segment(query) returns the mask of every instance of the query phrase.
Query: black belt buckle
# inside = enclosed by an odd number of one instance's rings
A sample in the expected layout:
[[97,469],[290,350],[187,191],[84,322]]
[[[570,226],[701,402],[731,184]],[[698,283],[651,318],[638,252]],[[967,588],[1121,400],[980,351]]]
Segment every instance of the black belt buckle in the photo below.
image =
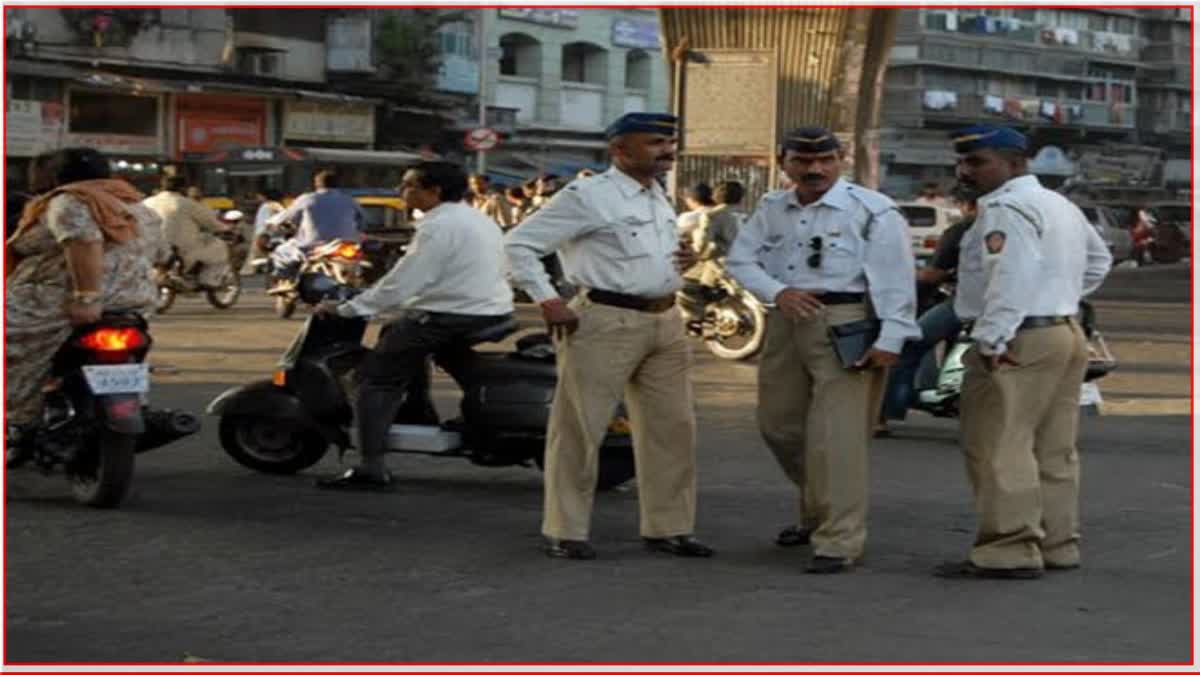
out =
[[861,293],[837,292],[828,292],[817,296],[817,298],[822,304],[829,305],[833,305],[856,304],[864,301],[865,294]]
[[1022,322],[1019,327],[1020,330],[1054,326],[1068,323],[1072,317],[1066,316],[1028,316]]
[[594,302],[601,304],[640,311],[656,313],[664,312],[674,306],[676,296],[672,295],[655,298],[647,298],[597,289],[593,289],[588,292],[588,298]]

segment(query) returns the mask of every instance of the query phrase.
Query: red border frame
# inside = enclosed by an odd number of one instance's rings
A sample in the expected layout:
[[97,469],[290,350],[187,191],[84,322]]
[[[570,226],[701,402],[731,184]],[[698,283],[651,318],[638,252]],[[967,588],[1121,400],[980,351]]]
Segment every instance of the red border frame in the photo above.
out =
[[[828,662],[816,663],[794,662],[611,662],[597,663],[545,662],[315,662],[303,663],[281,662],[210,662],[193,664],[173,662],[11,662],[7,660],[7,640],[0,658],[0,666],[81,667],[103,667],[120,666],[218,669],[227,673],[256,671],[236,671],[237,667],[266,667],[309,666],[331,668],[339,666],[404,667],[512,667],[529,666],[549,672],[556,667],[616,667],[641,666],[664,669],[684,667],[720,666],[757,668],[792,667],[930,667],[932,672],[966,672],[950,670],[956,667],[1109,667],[1130,666],[1150,668],[1196,667],[1195,573],[1195,369],[1194,354],[1189,354],[1190,396],[1189,412],[1192,423],[1189,427],[1189,441],[1191,449],[1191,542],[1192,572],[1189,589],[1193,604],[1190,624],[1192,636],[1191,662],[952,662],[942,663],[904,662]],[[1192,81],[1191,108],[1195,130],[1195,104],[1196,6],[1191,4],[1108,4],[1100,5],[1012,4],[978,4],[966,2],[962,4],[815,4],[773,5],[747,4],[646,4],[624,3],[583,5],[573,4],[536,5],[537,7],[579,9],[624,8],[663,9],[701,9],[727,7],[763,9],[798,7],[817,9],[868,8],[892,9],[933,8],[1000,8],[1107,9],[1188,8],[1194,12],[1190,22]],[[333,5],[235,3],[170,3],[170,8],[280,8],[308,9],[335,6],[339,8],[374,8],[436,7],[469,9],[496,9],[521,5],[504,5],[441,3],[376,4],[354,3]],[[1195,350],[1195,268],[1193,263],[1190,272],[1192,299],[1189,305],[1191,323],[1191,346]],[[1191,207],[1195,212],[1195,139],[1193,134],[1191,149]],[[90,6],[106,8],[143,8],[169,5],[96,3]],[[22,4],[11,7],[25,9],[51,9],[90,5]],[[7,547],[7,520],[2,524],[3,546]],[[0,618],[0,632],[6,629],[7,611]],[[6,67],[0,81],[7,90],[7,71]],[[0,52],[7,64],[6,42]],[[6,472],[2,484],[7,495],[7,476]],[[0,436],[6,432],[6,427],[0,425]],[[0,581],[0,590],[6,582],[6,575]],[[1197,245],[1193,237],[1193,254]],[[5,413],[0,410],[0,423]],[[0,361],[6,365],[6,355]]]

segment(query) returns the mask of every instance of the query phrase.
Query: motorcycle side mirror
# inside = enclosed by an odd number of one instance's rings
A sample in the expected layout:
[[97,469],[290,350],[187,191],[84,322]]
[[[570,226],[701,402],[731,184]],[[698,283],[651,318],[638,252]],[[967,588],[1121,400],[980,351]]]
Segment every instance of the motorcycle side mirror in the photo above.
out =
[[318,273],[305,273],[300,276],[298,287],[298,293],[301,300],[305,303],[315,305],[326,299],[331,299],[337,296],[340,285],[336,280],[326,275]]

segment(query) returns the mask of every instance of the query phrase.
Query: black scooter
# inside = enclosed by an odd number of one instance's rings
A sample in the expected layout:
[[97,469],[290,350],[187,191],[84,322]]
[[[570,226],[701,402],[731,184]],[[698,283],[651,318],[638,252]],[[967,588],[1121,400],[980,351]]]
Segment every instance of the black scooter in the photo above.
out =
[[185,411],[152,409],[142,402],[149,389],[149,366],[144,362],[152,342],[145,319],[137,313],[105,313],[97,323],[76,328],[52,360],[51,381],[46,385],[41,421],[29,427],[10,427],[6,440],[6,466],[11,469],[31,461],[46,474],[61,466],[69,479],[73,496],[81,504],[103,508],[117,507],[125,497],[132,482],[136,454],[159,447],[199,431],[199,419]]
[[[219,433],[223,449],[239,464],[265,473],[290,474],[306,469],[322,459],[332,444],[341,452],[350,449],[357,367],[369,349],[361,344],[368,321],[313,314],[308,318],[272,377],[227,390],[210,403],[207,413],[220,416]],[[471,348],[479,344],[501,341],[518,330],[516,319],[485,329],[463,340],[448,370],[463,390],[460,417],[441,423],[430,399],[430,367],[413,383],[387,437],[389,451],[466,459],[480,466],[542,465],[546,430],[557,379],[553,348],[546,334],[531,334],[518,340],[514,351],[482,353]],[[599,454],[598,489],[610,489],[633,478],[635,470],[629,424],[622,408],[616,410]],[[303,301],[314,305],[325,299],[345,300],[356,292],[324,275],[304,274],[297,285]]]

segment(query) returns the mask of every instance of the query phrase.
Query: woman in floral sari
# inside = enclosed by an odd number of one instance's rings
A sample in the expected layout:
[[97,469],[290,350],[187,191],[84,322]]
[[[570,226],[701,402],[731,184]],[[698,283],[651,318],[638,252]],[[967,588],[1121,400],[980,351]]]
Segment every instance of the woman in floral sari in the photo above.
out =
[[22,428],[39,420],[43,387],[49,375],[52,358],[75,326],[96,322],[104,311],[128,310],[150,313],[156,303],[157,289],[152,276],[152,265],[168,253],[157,215],[139,203],[143,196],[125,181],[111,179],[108,158],[89,147],[59,150],[37,164],[38,170],[46,172],[53,189],[25,206],[18,229],[6,243],[5,260],[6,288],[5,306],[6,416],[10,431],[20,437]]

